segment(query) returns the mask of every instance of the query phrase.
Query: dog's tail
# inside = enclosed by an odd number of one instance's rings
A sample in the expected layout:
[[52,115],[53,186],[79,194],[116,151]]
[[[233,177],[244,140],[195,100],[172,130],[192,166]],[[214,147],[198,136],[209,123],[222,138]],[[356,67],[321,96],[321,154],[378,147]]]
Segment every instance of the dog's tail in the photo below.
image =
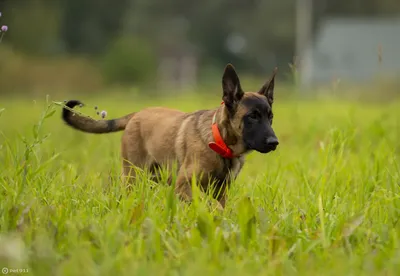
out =
[[79,101],[75,100],[69,100],[65,105],[62,111],[62,118],[66,124],[70,126],[75,129],[85,132],[98,134],[114,132],[124,130],[129,120],[133,117],[135,113],[132,113],[122,117],[116,119],[106,120],[96,120],[92,118],[80,115],[71,111],[75,106],[84,104]]

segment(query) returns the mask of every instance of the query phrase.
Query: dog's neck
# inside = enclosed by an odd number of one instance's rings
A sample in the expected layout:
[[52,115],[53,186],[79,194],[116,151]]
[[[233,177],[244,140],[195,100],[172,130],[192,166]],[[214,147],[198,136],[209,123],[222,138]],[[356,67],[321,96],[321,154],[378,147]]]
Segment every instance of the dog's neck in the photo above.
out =
[[[216,123],[219,130],[222,138],[225,143],[232,151],[233,155],[239,157],[247,151],[243,143],[240,139],[242,139],[241,134],[236,132],[232,126],[231,123],[228,112],[225,105],[222,105],[216,109],[215,108]],[[211,134],[211,139],[213,139],[212,136]]]

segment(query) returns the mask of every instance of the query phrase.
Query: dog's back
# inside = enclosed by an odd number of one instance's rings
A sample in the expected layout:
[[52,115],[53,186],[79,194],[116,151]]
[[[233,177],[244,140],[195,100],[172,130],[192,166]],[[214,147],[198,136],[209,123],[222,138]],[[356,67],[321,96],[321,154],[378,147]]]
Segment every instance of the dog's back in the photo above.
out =
[[130,120],[126,126],[122,139],[123,148],[122,151],[123,156],[127,159],[143,165],[151,165],[154,163],[164,163],[171,159],[177,158],[174,145],[181,125],[184,120],[186,114],[184,112],[172,109],[157,107],[153,107],[144,109],[136,113]]

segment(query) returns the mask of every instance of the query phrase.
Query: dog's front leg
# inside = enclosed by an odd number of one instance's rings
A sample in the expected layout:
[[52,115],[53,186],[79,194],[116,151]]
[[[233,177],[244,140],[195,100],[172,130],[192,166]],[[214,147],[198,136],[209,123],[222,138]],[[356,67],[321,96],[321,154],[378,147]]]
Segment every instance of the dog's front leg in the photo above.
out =
[[183,181],[177,181],[175,189],[175,193],[178,195],[180,200],[187,202],[191,202],[192,200],[192,191],[191,187],[190,182],[185,180],[186,181],[181,180]]
[[222,183],[217,188],[214,194],[214,198],[218,201],[222,208],[225,208],[227,197],[227,191],[229,184],[228,186],[226,182]]
[[[192,183],[193,177],[195,177],[197,183],[202,183],[202,182],[207,180],[207,178],[202,176],[198,167],[192,165],[190,166],[182,166],[179,170],[176,182],[175,189],[176,194],[178,195],[180,199],[188,202],[192,201]],[[199,192],[202,193],[202,191]]]
[[[203,188],[207,186],[206,183],[210,180],[206,177],[202,176],[202,174],[197,171],[192,167],[184,167],[179,170],[178,175],[176,182],[175,191],[181,200],[188,202],[192,202],[192,180],[194,176],[198,182],[201,183]],[[221,192],[217,198],[218,203],[217,209],[222,210],[224,209],[226,200],[226,185],[223,185]],[[204,198],[203,192],[199,192],[203,195],[200,197]]]
[[191,179],[194,173],[194,170],[190,168],[185,168],[183,167],[179,170],[176,182],[175,191],[181,200],[189,202],[192,200],[192,194]]

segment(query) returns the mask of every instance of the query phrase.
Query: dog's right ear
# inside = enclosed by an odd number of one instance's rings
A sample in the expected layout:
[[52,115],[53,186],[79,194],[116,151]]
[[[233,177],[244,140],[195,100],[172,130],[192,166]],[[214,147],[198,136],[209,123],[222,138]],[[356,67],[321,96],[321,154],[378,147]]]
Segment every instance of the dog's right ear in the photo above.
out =
[[233,113],[235,112],[238,102],[240,101],[244,94],[240,84],[239,78],[232,64],[228,64],[225,68],[225,69],[222,80],[223,91],[223,95],[222,99],[223,99],[225,105],[230,112]]
[[275,78],[278,69],[276,67],[273,71],[272,75],[269,80],[265,83],[259,91],[258,93],[261,95],[263,95],[267,98],[270,105],[272,106],[272,105],[274,101],[274,94]]

